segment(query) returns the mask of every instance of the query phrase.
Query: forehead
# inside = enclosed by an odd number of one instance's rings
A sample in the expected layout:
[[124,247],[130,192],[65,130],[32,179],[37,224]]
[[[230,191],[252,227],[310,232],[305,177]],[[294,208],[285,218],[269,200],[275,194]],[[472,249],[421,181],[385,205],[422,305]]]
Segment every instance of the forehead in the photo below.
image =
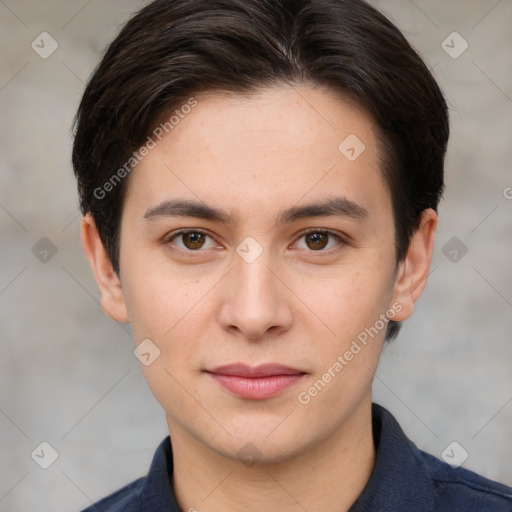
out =
[[270,208],[276,209],[286,203],[295,204],[303,200],[331,196],[334,192],[358,203],[367,209],[388,208],[388,193],[380,168],[380,155],[376,129],[370,117],[360,109],[329,90],[309,87],[276,87],[248,95],[221,93],[209,93],[195,96],[196,106],[175,117],[172,130],[162,138],[132,172],[126,200],[148,207],[175,196],[204,201],[215,206],[229,206],[229,210],[242,216],[245,209],[263,213]]

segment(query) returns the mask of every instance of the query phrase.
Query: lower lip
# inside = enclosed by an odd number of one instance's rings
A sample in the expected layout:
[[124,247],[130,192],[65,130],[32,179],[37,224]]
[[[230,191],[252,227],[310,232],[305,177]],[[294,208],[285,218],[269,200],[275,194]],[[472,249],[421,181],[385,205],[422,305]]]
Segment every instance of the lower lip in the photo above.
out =
[[264,399],[272,397],[283,391],[299,381],[305,374],[281,375],[255,378],[209,373],[213,378],[224,387],[233,393],[243,398],[250,399]]

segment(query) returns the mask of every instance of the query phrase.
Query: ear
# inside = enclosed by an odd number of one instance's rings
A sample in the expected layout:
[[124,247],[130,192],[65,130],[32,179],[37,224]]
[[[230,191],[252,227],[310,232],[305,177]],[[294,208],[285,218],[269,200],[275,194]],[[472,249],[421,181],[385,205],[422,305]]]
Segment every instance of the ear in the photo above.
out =
[[432,209],[427,209],[422,212],[418,229],[416,230],[411,239],[407,253],[404,260],[400,263],[396,278],[393,297],[393,301],[401,304],[403,309],[393,317],[393,321],[402,321],[408,318],[412,314],[415,303],[425,288],[429,273],[438,218],[436,212]]
[[89,213],[82,218],[81,229],[81,233],[82,247],[94,273],[100,291],[101,299],[101,305],[105,313],[113,319],[119,322],[129,322],[129,318],[119,277],[115,272],[109,257],[104,247],[100,237],[94,220]]

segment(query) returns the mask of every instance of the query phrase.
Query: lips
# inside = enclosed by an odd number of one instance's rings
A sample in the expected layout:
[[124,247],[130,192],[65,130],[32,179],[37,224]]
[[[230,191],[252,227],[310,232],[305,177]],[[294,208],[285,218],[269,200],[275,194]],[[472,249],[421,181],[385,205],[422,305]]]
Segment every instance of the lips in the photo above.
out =
[[254,367],[243,364],[232,364],[218,367],[212,370],[205,372],[223,387],[232,393],[242,398],[258,400],[269,398],[279,394],[302,379],[306,372],[279,364],[266,364]]
[[219,367],[209,371],[209,373],[232,376],[247,377],[257,378],[262,377],[267,377],[281,375],[294,375],[303,374],[304,372],[287,366],[276,364],[266,364],[254,367],[242,364],[233,364]]

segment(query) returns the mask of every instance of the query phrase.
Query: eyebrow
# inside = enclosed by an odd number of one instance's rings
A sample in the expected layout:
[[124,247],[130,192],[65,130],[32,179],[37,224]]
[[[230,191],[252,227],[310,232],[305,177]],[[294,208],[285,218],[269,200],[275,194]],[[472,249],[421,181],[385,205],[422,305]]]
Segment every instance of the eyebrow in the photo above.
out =
[[294,206],[280,213],[276,219],[276,224],[278,225],[309,217],[331,216],[346,217],[356,220],[365,220],[368,216],[368,211],[360,205],[343,197],[333,197],[322,201],[301,206]]
[[[279,213],[276,217],[275,224],[280,225],[309,217],[332,216],[345,217],[356,220],[365,220],[368,216],[368,211],[360,205],[343,197],[333,197],[317,202],[301,206],[294,206]],[[210,206],[200,201],[179,199],[165,201],[147,210],[143,216],[148,222],[163,217],[170,217],[174,216],[189,217],[220,222],[231,226],[236,222],[237,217],[224,211]]]

